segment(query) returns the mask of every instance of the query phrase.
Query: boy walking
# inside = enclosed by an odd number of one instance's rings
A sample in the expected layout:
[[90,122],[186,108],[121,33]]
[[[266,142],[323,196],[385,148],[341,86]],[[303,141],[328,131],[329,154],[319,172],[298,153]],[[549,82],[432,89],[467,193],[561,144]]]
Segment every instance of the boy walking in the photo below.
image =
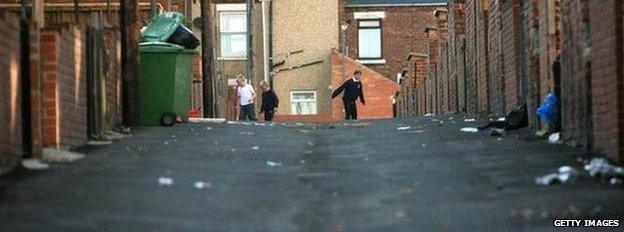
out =
[[274,91],[270,88],[270,85],[265,81],[261,81],[260,85],[263,91],[262,96],[262,103],[260,113],[265,115],[264,116],[264,120],[268,122],[273,120],[273,115],[274,117],[275,110],[278,106],[279,102],[279,100],[277,96]]
[[339,88],[334,91],[332,95],[332,99],[339,95],[344,91],[342,98],[345,112],[345,120],[356,120],[357,118],[356,100],[359,98],[361,103],[365,105],[363,90],[363,86],[361,80],[361,76],[362,72],[360,70],[356,70],[351,78],[347,79]]
[[239,114],[239,120],[243,121],[247,120],[252,121],[256,121],[254,101],[256,97],[256,95],[252,85],[248,84],[245,76],[241,74],[235,79],[238,85],[237,87],[238,105],[240,113]]

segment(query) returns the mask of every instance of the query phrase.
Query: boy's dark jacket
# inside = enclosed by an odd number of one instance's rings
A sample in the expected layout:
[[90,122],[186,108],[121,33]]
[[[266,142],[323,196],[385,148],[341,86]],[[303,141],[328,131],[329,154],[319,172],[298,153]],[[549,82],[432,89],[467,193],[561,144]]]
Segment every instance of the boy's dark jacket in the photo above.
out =
[[342,97],[343,101],[350,102],[355,102],[359,97],[362,104],[365,104],[362,82],[360,81],[354,81],[353,78],[349,78],[349,79],[345,81],[342,85],[333,92],[332,97],[333,98],[334,98],[344,91],[344,93]]
[[269,90],[262,93],[262,101],[261,112],[270,111],[278,107],[279,101],[278,97],[272,89]]

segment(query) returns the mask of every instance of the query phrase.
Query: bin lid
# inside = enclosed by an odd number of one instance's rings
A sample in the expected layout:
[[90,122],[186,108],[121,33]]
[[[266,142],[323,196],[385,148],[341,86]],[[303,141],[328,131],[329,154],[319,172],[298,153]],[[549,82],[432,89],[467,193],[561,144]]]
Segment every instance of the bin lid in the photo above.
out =
[[175,12],[169,12],[154,16],[149,24],[142,33],[142,42],[164,42],[168,40],[171,36],[177,30],[180,25],[184,24],[184,21],[187,20],[185,15]]
[[163,42],[142,42],[144,43],[140,43],[139,47],[141,52],[146,52],[165,53],[179,53],[183,51],[184,51],[184,47],[174,44]]

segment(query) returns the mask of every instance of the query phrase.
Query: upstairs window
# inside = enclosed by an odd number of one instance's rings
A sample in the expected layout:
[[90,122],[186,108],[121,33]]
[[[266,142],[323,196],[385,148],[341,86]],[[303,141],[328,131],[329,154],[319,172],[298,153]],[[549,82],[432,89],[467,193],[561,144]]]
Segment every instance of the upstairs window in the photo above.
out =
[[382,50],[381,27],[381,20],[377,19],[372,20],[362,20],[358,21],[358,47],[359,45],[358,53],[360,59],[382,59]]
[[246,11],[219,11],[220,23],[220,56],[224,58],[245,58],[247,54],[247,26]]

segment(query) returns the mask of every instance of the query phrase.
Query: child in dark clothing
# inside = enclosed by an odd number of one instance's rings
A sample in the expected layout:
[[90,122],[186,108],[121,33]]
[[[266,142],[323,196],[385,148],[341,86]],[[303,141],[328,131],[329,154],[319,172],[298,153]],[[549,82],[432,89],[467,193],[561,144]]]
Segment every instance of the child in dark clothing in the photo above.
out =
[[334,98],[344,91],[342,98],[345,112],[345,120],[357,120],[357,116],[356,101],[359,98],[362,104],[365,104],[364,96],[363,91],[363,86],[361,80],[360,81],[362,72],[360,70],[356,70],[353,77],[348,79],[337,89],[332,93],[332,98]]
[[267,121],[272,121],[274,116],[275,110],[278,106],[279,102],[279,100],[277,96],[274,91],[270,88],[270,85],[265,81],[261,81],[260,85],[263,91],[262,96],[262,104],[260,112],[262,114],[264,114],[264,120]]

